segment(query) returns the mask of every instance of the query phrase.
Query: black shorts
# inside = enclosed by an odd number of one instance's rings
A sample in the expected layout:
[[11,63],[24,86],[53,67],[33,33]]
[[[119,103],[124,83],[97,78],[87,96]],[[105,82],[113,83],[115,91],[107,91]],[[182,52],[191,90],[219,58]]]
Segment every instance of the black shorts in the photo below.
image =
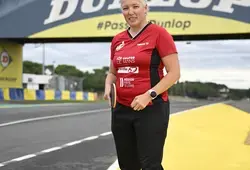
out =
[[167,130],[169,121],[170,110],[169,101],[166,102],[156,103],[151,105],[140,111],[135,111],[130,107],[125,106],[118,103],[116,108],[112,109],[112,115],[111,130],[114,137],[118,160],[119,165],[121,170],[140,170],[141,168],[144,170],[164,170],[161,164],[163,155],[163,150],[167,134]]

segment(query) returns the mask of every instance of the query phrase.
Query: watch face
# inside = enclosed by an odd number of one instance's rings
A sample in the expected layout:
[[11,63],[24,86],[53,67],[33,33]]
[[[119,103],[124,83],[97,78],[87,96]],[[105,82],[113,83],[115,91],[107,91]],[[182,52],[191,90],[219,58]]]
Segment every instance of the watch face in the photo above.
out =
[[153,98],[157,96],[156,92],[154,91],[151,92],[151,97]]

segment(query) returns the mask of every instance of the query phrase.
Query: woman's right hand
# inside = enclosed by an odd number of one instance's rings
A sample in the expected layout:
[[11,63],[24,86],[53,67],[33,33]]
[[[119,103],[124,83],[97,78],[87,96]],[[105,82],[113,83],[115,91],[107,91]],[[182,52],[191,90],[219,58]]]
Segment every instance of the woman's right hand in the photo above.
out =
[[103,98],[106,100],[108,100],[109,104],[110,107],[111,105],[110,94],[111,90],[111,86],[107,85],[106,85],[104,94]]

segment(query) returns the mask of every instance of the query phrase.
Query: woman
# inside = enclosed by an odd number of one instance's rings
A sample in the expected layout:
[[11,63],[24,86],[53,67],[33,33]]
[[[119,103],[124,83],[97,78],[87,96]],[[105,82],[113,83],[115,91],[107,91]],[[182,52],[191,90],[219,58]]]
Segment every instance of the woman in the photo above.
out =
[[[116,35],[113,39],[111,45],[111,54],[110,69],[106,78],[104,98],[109,101],[110,85],[115,81],[117,89],[117,103],[116,107],[112,109],[112,120],[111,127],[115,142],[119,166],[121,170],[153,170],[163,170],[161,163],[162,161],[164,144],[166,140],[169,117],[169,103],[167,90],[180,78],[180,71],[177,50],[171,35],[163,28],[147,21],[148,6],[145,0],[121,0],[121,9],[125,20],[128,24],[129,28]],[[163,72],[164,66],[167,72],[165,76]]]

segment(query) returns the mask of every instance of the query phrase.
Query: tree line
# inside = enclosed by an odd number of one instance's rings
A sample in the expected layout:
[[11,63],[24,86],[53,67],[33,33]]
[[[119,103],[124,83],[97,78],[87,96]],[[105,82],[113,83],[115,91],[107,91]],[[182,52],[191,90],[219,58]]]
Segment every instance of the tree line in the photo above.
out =
[[[193,82],[187,81],[185,82],[178,82],[173,86],[168,91],[170,95],[183,96],[200,99],[212,99],[216,98],[216,99],[220,98],[237,100],[245,98],[250,98],[250,87],[248,90],[242,89],[229,89],[226,85],[222,84],[218,84],[210,82],[205,83],[199,82]],[[69,76],[83,78],[83,90],[97,92],[102,93],[104,89],[106,74],[109,68],[107,67],[103,67],[98,69],[94,69],[92,73],[87,71],[84,72],[76,68],[75,66],[63,64],[64,65],[59,65],[55,67],[55,69],[53,65],[46,65],[44,69],[48,69],[54,74],[65,76]],[[42,74],[42,64],[34,62],[28,61],[23,61],[23,73],[38,74]]]

